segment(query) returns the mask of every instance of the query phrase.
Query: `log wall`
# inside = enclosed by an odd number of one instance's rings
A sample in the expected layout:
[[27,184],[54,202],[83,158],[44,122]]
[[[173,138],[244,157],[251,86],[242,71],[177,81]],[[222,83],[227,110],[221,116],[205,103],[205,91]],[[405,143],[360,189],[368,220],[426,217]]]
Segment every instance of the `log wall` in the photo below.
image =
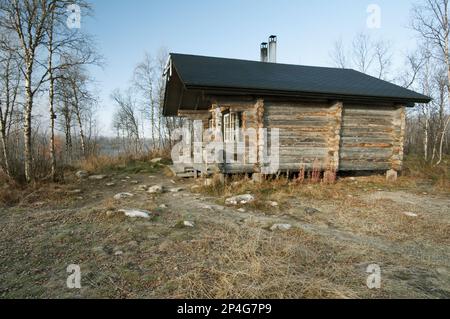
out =
[[392,169],[400,170],[403,157],[403,149],[404,119],[401,115],[405,113],[403,107],[376,107],[368,105],[345,105],[343,112],[341,136],[340,157],[340,170],[380,170],[380,171]]
[[280,170],[298,171],[303,167],[311,170],[315,161],[322,169],[326,169],[329,165],[337,166],[339,158],[339,141],[342,104],[338,103],[331,103],[331,104],[279,102],[265,102],[265,127],[272,129],[278,128],[280,132]]
[[208,127],[208,118],[212,118],[213,127],[218,128],[222,127],[222,115],[226,112],[239,112],[241,116],[241,125],[243,129],[253,128],[257,136],[257,141],[242,137],[246,144],[245,163],[227,165],[227,171],[231,173],[248,172],[260,172],[261,164],[252,164],[249,158],[248,150],[252,147],[257,150],[258,161],[263,157],[267,143],[259,134],[260,127],[269,129],[268,139],[270,140],[270,130],[276,128],[280,129],[280,170],[293,172],[302,169],[311,170],[314,164],[319,165],[322,170],[351,171],[368,171],[372,170],[385,171],[392,169],[400,171],[403,165],[403,153],[406,116],[404,106],[357,105],[340,102],[298,102],[275,100],[256,99],[252,101],[239,102],[221,101],[213,104],[209,112],[184,114],[189,117],[203,120]]

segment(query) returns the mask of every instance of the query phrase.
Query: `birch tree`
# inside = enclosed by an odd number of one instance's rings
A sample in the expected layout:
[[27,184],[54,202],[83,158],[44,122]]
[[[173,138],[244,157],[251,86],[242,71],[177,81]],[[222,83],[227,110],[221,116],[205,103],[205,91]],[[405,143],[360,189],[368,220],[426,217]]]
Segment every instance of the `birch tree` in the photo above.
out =
[[[449,44],[449,39],[450,29],[448,7],[448,0],[424,0],[423,3],[414,6],[412,18],[412,28],[417,32],[424,42],[429,43],[431,47],[430,51],[435,61],[445,69],[446,79],[444,85],[446,89],[446,95],[447,107],[450,102],[450,67]],[[440,140],[439,144],[443,145],[446,134],[449,124],[448,114],[443,111],[439,119],[440,123]],[[436,164],[440,164],[442,160],[442,147],[439,148],[439,159]]]

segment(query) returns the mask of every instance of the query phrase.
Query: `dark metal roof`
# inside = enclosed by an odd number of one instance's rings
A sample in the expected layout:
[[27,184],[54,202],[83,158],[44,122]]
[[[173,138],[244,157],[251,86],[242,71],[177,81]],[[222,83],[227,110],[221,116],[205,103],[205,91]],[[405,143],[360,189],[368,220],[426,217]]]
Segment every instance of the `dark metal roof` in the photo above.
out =
[[[386,102],[411,104],[416,103],[427,103],[431,101],[429,97],[351,69],[344,69],[257,62],[252,61],[178,54],[171,54],[171,60],[172,66],[182,84],[185,91],[223,91],[247,93],[251,94],[272,95],[312,96],[328,98],[369,98],[374,101],[381,100]],[[170,78],[166,92],[165,114],[172,115],[175,105],[167,105],[172,103],[166,103],[169,94],[181,94],[177,92],[171,92]],[[183,106],[182,96],[180,98],[178,108]],[[173,111],[167,111],[168,107]]]

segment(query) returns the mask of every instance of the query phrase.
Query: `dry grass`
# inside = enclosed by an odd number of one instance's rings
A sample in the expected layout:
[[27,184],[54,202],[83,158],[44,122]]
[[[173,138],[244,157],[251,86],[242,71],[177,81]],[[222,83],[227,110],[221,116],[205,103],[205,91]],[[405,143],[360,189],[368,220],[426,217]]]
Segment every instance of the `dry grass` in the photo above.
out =
[[365,258],[341,254],[342,257],[335,258],[337,251],[345,250],[345,247],[334,247],[316,238],[298,230],[283,234],[276,234],[251,228],[239,228],[232,225],[218,225],[210,224],[206,226],[210,231],[201,234],[195,241],[178,243],[171,248],[175,251],[184,251],[196,265],[194,269],[186,269],[183,275],[172,280],[173,290],[171,296],[187,298],[354,298],[364,290],[364,274],[354,270],[354,262],[363,262]]
[[[116,201],[111,198],[120,187],[130,187],[128,183],[117,185],[118,189],[98,189],[99,182],[91,181],[66,185],[42,184],[20,190],[16,207],[0,210],[0,272],[2,276],[0,296],[6,298],[58,297],[107,298],[359,298],[406,297],[430,298],[449,295],[444,280],[436,281],[434,269],[446,267],[448,260],[436,264],[420,254],[421,250],[439,252],[450,245],[450,221],[438,208],[422,208],[430,199],[415,194],[417,185],[427,182],[426,190],[430,191],[429,180],[407,174],[394,184],[386,184],[384,176],[339,179],[336,183],[312,183],[310,179],[292,180],[281,178],[255,183],[243,177],[234,177],[223,186],[217,176],[211,186],[200,188],[199,192],[214,196],[221,203],[231,195],[253,193],[257,200],[245,209],[256,212],[249,221],[240,220],[238,214],[205,211],[199,206],[190,206],[181,199],[175,203],[171,193],[156,196],[140,193],[133,198]],[[269,231],[256,220],[262,216],[275,220],[292,217],[292,221],[322,229],[324,233],[304,231],[295,227],[287,233]],[[365,266],[372,263],[383,265],[383,285],[381,290],[367,290]],[[69,291],[64,285],[67,275],[64,268],[73,263],[82,265],[82,291]],[[154,213],[150,220],[134,220],[116,212],[123,208],[145,209]],[[120,163],[112,160],[96,160],[84,168],[107,171]],[[100,195],[96,199],[86,198],[79,203],[71,202],[71,190],[83,186],[83,196]],[[335,230],[356,236],[358,240],[347,241],[335,239],[326,234]],[[403,189],[406,197],[379,200],[375,195],[385,192],[391,195],[401,194]],[[416,259],[414,251],[390,251],[389,246],[404,247],[410,244],[419,252]],[[195,222],[195,228],[175,227],[184,219]],[[36,201],[48,200],[54,209],[35,207]],[[130,170],[119,168],[118,172],[133,172],[148,167],[132,164]],[[386,250],[371,244],[373,238],[388,243]],[[312,215],[305,214],[304,207],[314,207],[320,211]],[[402,211],[411,211],[420,215],[415,218],[405,216]],[[15,189],[11,183],[2,181],[4,189]],[[169,209],[158,209],[163,197]],[[278,201],[279,208],[272,208],[267,201]],[[138,179],[150,178],[147,174],[133,176]],[[166,179],[161,172],[157,178]]]
[[446,157],[441,165],[432,165],[426,162],[421,158],[413,156],[406,157],[404,171],[405,176],[409,177],[418,181],[425,181],[430,183],[433,187],[433,191],[438,192],[443,192],[450,193],[450,158]]
[[[387,183],[384,175],[352,178],[341,178],[336,183],[314,182],[317,177],[294,179],[281,178],[255,183],[248,179],[235,177],[223,185],[217,178],[212,185],[200,187],[199,192],[217,197],[222,205],[227,197],[249,193],[254,195],[256,200],[245,208],[262,212],[273,215],[288,215],[306,222],[333,226],[356,234],[379,237],[398,242],[406,242],[419,240],[424,243],[435,244],[450,243],[450,218],[442,215],[448,207],[429,207],[433,200],[432,196],[450,196],[450,188],[441,188],[450,182],[446,177],[447,169],[444,165],[436,168],[424,168],[419,175],[410,169],[394,183]],[[320,210],[321,214],[310,216],[304,212],[304,205]],[[384,197],[383,192],[390,193],[398,197],[395,201]],[[412,199],[402,197],[403,192],[417,195]],[[406,216],[405,212],[412,212],[419,216],[414,218]],[[278,203],[279,207],[275,209],[267,202],[274,201]],[[380,193],[380,198],[371,198],[371,194],[375,195]],[[428,173],[426,169],[433,170]]]

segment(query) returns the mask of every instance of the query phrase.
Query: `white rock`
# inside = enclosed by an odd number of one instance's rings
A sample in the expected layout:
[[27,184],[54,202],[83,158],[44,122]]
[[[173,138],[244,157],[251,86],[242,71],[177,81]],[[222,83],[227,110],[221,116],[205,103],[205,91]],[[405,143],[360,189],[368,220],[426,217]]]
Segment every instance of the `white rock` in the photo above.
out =
[[169,191],[173,193],[177,193],[183,191],[183,188],[171,188]]
[[80,178],[78,179],[83,179],[88,177],[89,175],[87,171],[81,170],[75,173],[76,177]]
[[204,186],[208,186],[206,187],[212,186],[214,182],[212,178],[206,178],[204,181]]
[[120,251],[117,251],[115,252],[115,256],[119,256],[123,255],[123,252],[119,250]]
[[162,160],[162,158],[155,158],[151,160],[151,163],[160,163]]
[[272,207],[278,207],[279,205],[277,202],[273,201],[269,201],[268,204]]
[[106,178],[108,176],[104,175],[93,175],[88,177],[90,178],[88,179],[93,180],[102,180]]
[[125,216],[133,218],[150,218],[150,212],[141,210],[127,210],[123,209],[118,211],[125,214]]
[[166,209],[169,207],[167,205],[163,204],[162,204],[158,207],[161,209]]
[[244,205],[252,202],[255,200],[254,196],[249,194],[244,194],[246,195],[242,195],[236,196],[226,199],[225,203],[228,205],[237,205],[239,204]]
[[112,183],[106,183],[107,188],[108,187],[111,187],[115,186],[115,183],[111,182]]
[[148,189],[148,193],[153,194],[159,194],[163,193],[164,190],[162,186],[160,185],[157,185],[153,186]]
[[277,230],[285,232],[290,230],[292,227],[292,225],[288,224],[275,224],[269,229],[272,231],[277,231]]
[[149,188],[148,187],[147,185],[140,185],[135,188],[139,191],[145,191]]
[[111,216],[115,214],[115,212],[110,210],[109,209],[106,213],[106,216],[110,217]]
[[403,212],[404,215],[410,217],[418,217],[418,215],[412,212]]
[[120,194],[116,194],[114,197],[114,199],[119,200],[121,199],[133,197],[134,195],[130,193],[118,193]]
[[184,227],[188,227],[192,228],[196,226],[195,225],[193,222],[189,221],[183,221],[183,225]]
[[72,190],[67,193],[71,194],[81,194],[82,192],[82,190],[80,189],[74,189],[76,190]]
[[238,212],[243,213],[247,212],[246,211],[244,208],[240,208],[239,210],[238,208]]

